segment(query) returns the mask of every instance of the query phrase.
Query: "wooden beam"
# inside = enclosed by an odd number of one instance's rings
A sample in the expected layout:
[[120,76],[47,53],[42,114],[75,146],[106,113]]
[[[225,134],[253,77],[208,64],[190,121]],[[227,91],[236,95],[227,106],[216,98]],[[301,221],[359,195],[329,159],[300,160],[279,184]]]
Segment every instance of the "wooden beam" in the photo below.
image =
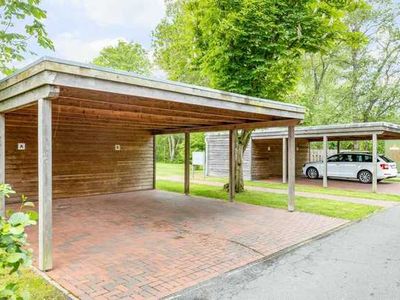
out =
[[184,128],[174,129],[156,130],[152,132],[155,134],[168,134],[188,132],[200,132],[223,131],[229,130],[248,129],[252,129],[272,127],[293,126],[297,125],[301,120],[295,119],[286,119],[284,120],[274,120],[262,122],[257,122],[234,124],[229,124],[213,126],[192,127]]
[[292,213],[295,209],[295,175],[296,171],[295,160],[296,153],[295,138],[295,126],[289,126],[288,129],[288,211]]
[[28,106],[33,104],[38,100],[36,99],[49,98],[47,99],[58,97],[59,90],[57,87],[46,85],[43,86],[30,91],[27,91],[21,94],[12,97],[2,101],[0,101],[0,112],[8,112]]
[[237,135],[237,131],[235,130],[230,130],[229,133],[229,201],[232,202],[235,200],[235,185],[236,179],[235,181],[236,171],[236,151]]
[[189,195],[190,191],[190,133],[185,133],[185,138],[184,161],[184,191],[185,195]]
[[88,115],[106,117],[114,119],[127,120],[141,122],[149,122],[162,125],[171,124],[175,125],[194,126],[199,126],[218,125],[222,122],[215,120],[211,120],[196,118],[181,117],[177,117],[172,114],[167,116],[167,115],[146,114],[142,113],[127,111],[119,111],[104,109],[74,106],[67,106],[57,103],[57,108],[61,113],[66,114],[75,114],[84,116]]
[[153,174],[152,185],[153,189],[156,189],[156,153],[157,149],[156,144],[156,137],[157,136],[153,135]]
[[287,145],[288,147],[287,142],[288,144],[287,138],[283,138],[282,141],[282,181],[283,183],[287,183],[287,171],[288,155],[287,150],[288,152]]
[[39,270],[46,271],[52,269],[52,104],[50,100],[44,99],[40,99],[38,102],[38,170],[39,202]]
[[373,160],[372,167],[372,176],[373,174],[372,183],[372,192],[375,193],[377,192],[377,181],[378,165],[377,160],[378,162],[378,141],[377,134],[373,134],[372,137],[373,150],[372,151],[372,162]]
[[[240,117],[227,113],[223,114],[217,111],[199,112],[198,108],[194,106],[176,105],[166,105],[166,103],[154,102],[151,106],[152,100],[139,99],[136,97],[129,97],[130,100],[123,99],[117,102],[118,97],[127,98],[126,96],[116,95],[107,101],[105,100],[81,98],[59,97],[57,101],[60,105],[107,109],[117,111],[129,111],[147,114],[171,116],[171,115],[180,117],[205,119],[229,122],[233,121],[239,123],[244,120],[246,120],[246,117]],[[261,118],[254,118],[255,121],[264,121],[265,117]]]
[[325,134],[325,136],[323,136],[323,187],[327,188],[328,186],[328,164],[327,160],[328,152],[328,138]]
[[[1,113],[0,114],[0,184],[6,183],[5,182],[5,115]],[[1,195],[0,196],[0,215],[5,218],[5,197]]]

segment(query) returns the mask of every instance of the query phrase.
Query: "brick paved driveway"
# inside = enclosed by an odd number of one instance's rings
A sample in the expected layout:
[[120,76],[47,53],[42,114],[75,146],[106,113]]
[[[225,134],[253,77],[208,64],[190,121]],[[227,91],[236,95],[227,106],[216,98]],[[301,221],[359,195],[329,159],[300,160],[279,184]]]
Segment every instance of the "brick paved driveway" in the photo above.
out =
[[[158,191],[138,192],[59,200],[54,200],[54,269],[48,275],[81,299],[124,299],[161,298],[228,271],[262,258],[282,249],[310,238],[345,223],[343,220],[303,213],[289,213],[283,210],[205,199]],[[31,232],[32,246],[36,250],[36,232]]]

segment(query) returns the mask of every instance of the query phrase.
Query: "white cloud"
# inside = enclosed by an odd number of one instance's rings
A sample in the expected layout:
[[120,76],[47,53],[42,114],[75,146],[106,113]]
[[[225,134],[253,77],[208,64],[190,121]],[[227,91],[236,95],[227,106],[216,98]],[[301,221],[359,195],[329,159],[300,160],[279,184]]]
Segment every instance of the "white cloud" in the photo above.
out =
[[112,1],[106,0],[86,0],[81,2],[81,4],[85,10],[87,16],[93,21],[102,26],[117,25],[128,27],[130,27],[134,30],[145,28],[153,28],[157,25],[159,21],[164,15],[165,7],[164,0],[116,0]]
[[107,38],[103,39],[91,40],[81,39],[77,34],[68,32],[66,33],[62,33],[55,37],[54,40],[56,56],[62,58],[86,63],[91,61],[94,57],[98,55],[101,49],[106,46],[113,45],[117,44],[118,40],[122,40],[126,41],[126,39],[122,37],[119,37],[111,39]]

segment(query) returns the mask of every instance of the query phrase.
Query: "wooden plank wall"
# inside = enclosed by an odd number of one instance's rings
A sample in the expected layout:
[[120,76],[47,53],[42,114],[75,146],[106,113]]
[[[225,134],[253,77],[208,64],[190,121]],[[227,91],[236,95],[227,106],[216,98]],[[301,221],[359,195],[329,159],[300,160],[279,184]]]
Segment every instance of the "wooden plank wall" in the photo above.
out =
[[[228,133],[215,133],[206,135],[207,150],[207,160],[206,164],[207,172],[207,176],[228,177],[229,171],[229,144]],[[244,159],[244,163],[243,170],[245,179],[251,179],[251,145],[249,145],[245,152]]]
[[[253,140],[252,150],[253,148],[252,163],[252,180],[266,179],[272,177],[278,177],[282,176],[282,139],[274,139],[266,140],[262,139],[258,140]],[[302,167],[304,163],[308,161],[308,140],[297,140],[296,141],[296,176],[302,176]]]
[[[141,130],[132,130],[132,128],[117,128],[112,125],[99,127],[82,125],[77,121],[68,124],[59,124],[58,120],[63,118],[57,115],[57,110],[53,108],[53,198],[59,198],[133,191],[147,189],[152,189],[153,179],[153,139],[150,132]],[[37,145],[37,114],[28,115],[22,110],[6,114],[6,182],[12,185],[19,194],[24,194],[36,201],[38,188],[37,181],[38,168]],[[17,151],[17,143],[26,143],[26,151]],[[116,143],[122,147],[120,151],[115,150]],[[16,197],[9,200],[16,201]]]
[[400,140],[393,140],[391,141],[385,141],[385,155],[386,155],[393,160],[398,164],[398,170],[400,170]]

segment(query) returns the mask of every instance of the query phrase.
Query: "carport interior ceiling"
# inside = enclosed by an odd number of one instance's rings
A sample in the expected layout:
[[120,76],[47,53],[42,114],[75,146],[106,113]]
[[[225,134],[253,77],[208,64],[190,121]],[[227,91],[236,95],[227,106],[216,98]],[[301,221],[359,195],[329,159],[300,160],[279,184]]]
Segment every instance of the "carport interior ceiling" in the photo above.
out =
[[[24,107],[31,104],[39,97],[53,99],[53,117],[57,118],[60,125],[79,122],[83,125],[95,127],[106,127],[110,125],[126,128],[151,130],[154,134],[169,133],[176,133],[188,131],[207,131],[229,129],[242,124],[254,124],[254,127],[283,126],[296,124],[304,118],[304,107],[223,92],[215,90],[172,82],[150,79],[123,72],[49,58],[44,58],[22,70],[14,76],[5,79],[0,82],[0,111],[7,112],[19,100]],[[36,114],[36,107],[24,110],[21,114]]]

